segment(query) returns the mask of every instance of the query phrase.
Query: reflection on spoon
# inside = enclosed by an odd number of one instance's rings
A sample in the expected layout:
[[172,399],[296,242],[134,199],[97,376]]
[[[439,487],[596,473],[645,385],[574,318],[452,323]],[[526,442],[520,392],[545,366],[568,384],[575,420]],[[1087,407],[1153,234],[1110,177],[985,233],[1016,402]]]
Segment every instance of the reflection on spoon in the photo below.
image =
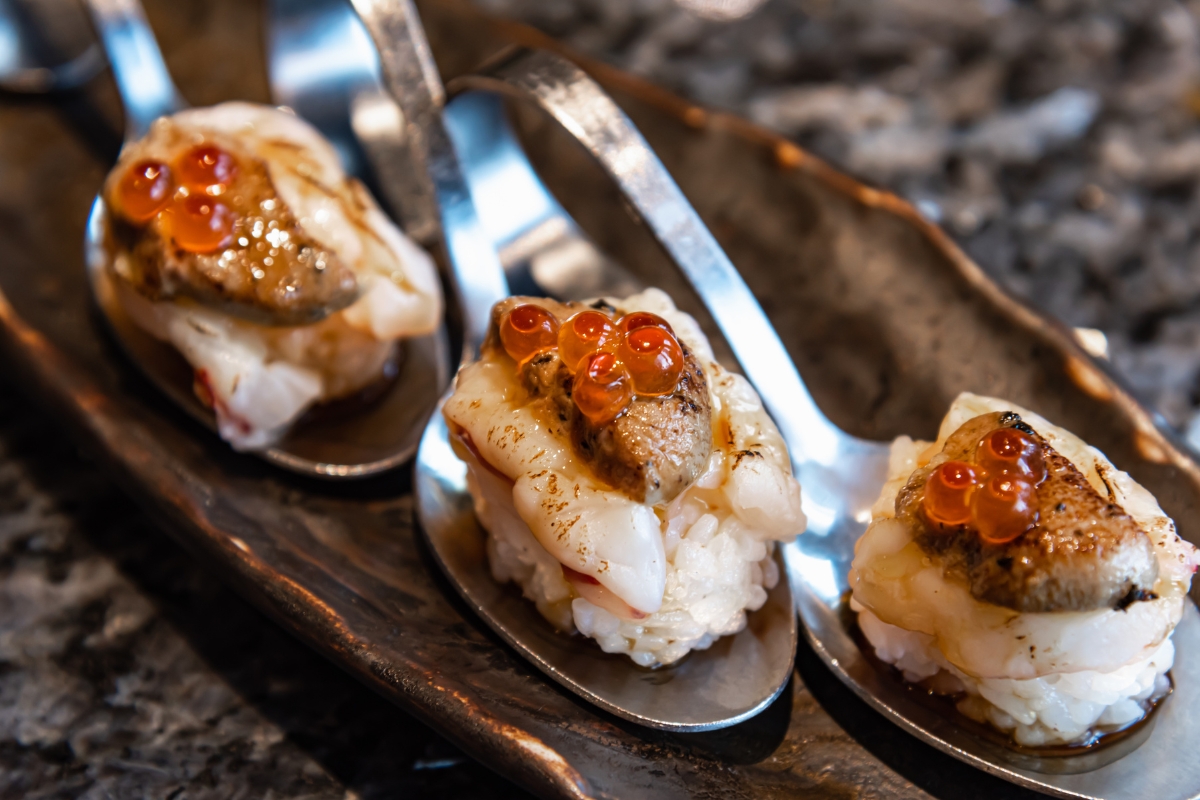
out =
[[96,299],[123,347],[156,384],[195,417],[214,427],[236,449],[258,452],[269,461],[297,472],[327,477],[360,477],[394,467],[412,456],[423,423],[446,380],[447,366],[441,328],[440,288],[431,259],[390,223],[359,184],[345,177],[335,152],[313,129],[290,113],[247,103],[228,103],[204,109],[184,109],[136,0],[96,0],[90,5],[126,106],[127,126],[123,155],[93,207],[85,243],[89,275]]

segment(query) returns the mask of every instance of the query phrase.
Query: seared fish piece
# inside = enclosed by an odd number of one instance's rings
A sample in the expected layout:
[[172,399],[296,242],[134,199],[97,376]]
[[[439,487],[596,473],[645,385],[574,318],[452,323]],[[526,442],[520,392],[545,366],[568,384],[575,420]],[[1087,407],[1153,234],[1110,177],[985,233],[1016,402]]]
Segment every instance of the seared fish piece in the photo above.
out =
[[[701,473],[713,448],[712,413],[708,383],[696,357],[681,340],[685,366],[674,392],[660,396],[635,396],[620,417],[599,426],[592,423],[572,400],[572,376],[555,349],[537,354],[522,365],[518,373],[527,389],[535,395],[551,399],[565,429],[569,432],[574,452],[598,477],[634,500],[652,505],[672,500]],[[494,306],[491,329],[485,347],[500,348],[498,328],[505,314],[518,305],[534,304],[546,309],[563,323],[580,311],[595,309],[613,315],[613,308],[601,304],[563,303],[543,298],[511,297]]]
[[[943,559],[948,572],[964,575],[974,598],[1022,612],[1080,611],[1126,607],[1129,603],[1156,597],[1151,591],[1158,576],[1158,564],[1150,538],[1120,505],[1096,491],[1077,467],[1055,450],[1014,412],[995,412],[970,419],[948,438],[942,451],[925,466],[917,469],[896,498],[897,519],[921,532],[915,539],[927,554]],[[1027,531],[1002,544],[987,543],[972,523],[946,525],[930,519],[923,504],[930,473],[947,462],[972,462],[984,436],[999,428],[1013,428],[1029,436],[1040,450],[1046,477],[1036,488],[1036,521]]]
[[270,448],[310,407],[382,388],[395,374],[403,339],[432,333],[440,325],[442,302],[435,266],[428,254],[398,230],[356,180],[347,176],[332,145],[296,115],[271,107],[233,101],[212,107],[187,109],[155,121],[147,135],[126,147],[102,189],[106,210],[104,270],[97,280],[100,299],[111,313],[121,313],[144,332],[176,349],[194,370],[194,393],[215,413],[219,434],[240,451]]
[[[365,214],[361,185],[346,177],[339,185],[324,185],[306,153],[289,142],[275,140],[253,152],[234,136],[208,131],[206,141],[234,157],[237,171],[227,190],[215,197],[233,214],[229,233],[221,245],[198,252],[180,245],[175,213],[162,214],[143,225],[133,225],[124,219],[120,185],[123,174],[120,164],[112,171],[105,185],[105,201],[118,213],[111,233],[130,257],[123,276],[145,296],[155,301],[185,295],[259,323],[289,325],[316,321],[354,302],[361,291],[354,271],[345,261],[310,235],[280,195],[261,151],[267,150],[277,170],[285,169],[307,177],[309,189]],[[125,153],[122,162],[135,163],[150,153],[172,153],[177,162],[196,136],[169,118],[157,122],[148,138]],[[181,190],[202,196],[205,192],[185,187]],[[364,235],[372,235],[368,225],[358,225]]]

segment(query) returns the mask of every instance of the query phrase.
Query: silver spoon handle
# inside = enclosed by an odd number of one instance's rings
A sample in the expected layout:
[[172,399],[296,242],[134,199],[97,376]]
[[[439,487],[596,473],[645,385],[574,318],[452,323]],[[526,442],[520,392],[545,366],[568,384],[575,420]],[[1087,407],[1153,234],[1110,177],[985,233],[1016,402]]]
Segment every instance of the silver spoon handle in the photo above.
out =
[[155,119],[187,107],[186,103],[172,81],[155,38],[138,0],[86,0],[93,22],[106,51],[125,110],[126,120],[125,142],[131,142],[145,135]]
[[424,193],[425,201],[438,206],[433,212],[442,220],[443,238],[464,323],[464,359],[473,359],[487,331],[492,306],[510,293],[503,268],[479,220],[462,170],[441,116],[446,96],[419,19],[411,0],[351,0],[378,50],[383,81],[404,114],[407,136],[428,178],[431,190]]
[[789,445],[794,463],[814,462],[831,465],[839,455],[839,442],[834,430],[814,402],[781,341],[752,292],[635,126],[598,84],[572,63],[545,51],[526,51],[495,67],[487,74],[464,76],[454,86],[500,92],[535,102],[572,134],[614,179],[621,191],[684,274],[705,304]]

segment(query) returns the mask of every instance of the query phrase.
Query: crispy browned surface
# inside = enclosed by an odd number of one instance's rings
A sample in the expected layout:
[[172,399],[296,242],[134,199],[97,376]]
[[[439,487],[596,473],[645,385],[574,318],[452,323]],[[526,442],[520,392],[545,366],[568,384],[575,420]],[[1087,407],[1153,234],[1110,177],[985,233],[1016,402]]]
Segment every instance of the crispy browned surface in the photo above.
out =
[[[570,433],[574,451],[601,479],[637,501],[654,504],[669,501],[694,480],[705,466],[713,441],[708,383],[697,359],[680,340],[685,356],[685,368],[675,392],[661,397],[635,397],[623,415],[602,426],[594,426],[578,410],[571,398],[571,377],[555,350],[531,359],[522,369],[522,379],[533,393],[550,398]],[[562,321],[587,307],[579,303],[561,303],[540,298],[514,297],[497,304],[493,311],[493,324],[488,346],[500,347],[496,331],[503,314],[516,305],[533,302],[544,307]]]
[[[212,139],[238,159],[238,173],[230,191],[220,198],[237,215],[231,244],[214,252],[199,254],[180,249],[158,217],[143,227],[130,224],[120,216],[120,204],[113,194],[117,178],[133,159],[122,159],[105,186],[106,201],[113,210],[112,241],[131,254],[130,272],[125,275],[141,293],[155,300],[184,296],[227,308],[231,312],[266,324],[299,324],[319,319],[353,302],[358,296],[358,280],[350,267],[307,234],[278,195],[264,163],[226,136]],[[176,129],[164,130],[160,124],[151,135],[166,138],[172,148],[181,151],[193,142]],[[311,191],[332,193],[330,189],[312,181]],[[295,149],[275,148],[283,158]]]
[[[1023,612],[1074,611],[1118,607],[1151,591],[1159,570],[1150,538],[1118,504],[1099,494],[1076,467],[1012,414],[992,413],[971,419],[948,438],[942,453],[924,467],[916,470],[897,498],[897,517],[925,531],[917,540],[926,551],[944,558],[948,570],[964,575],[975,598]],[[1038,525],[1005,545],[985,545],[969,526],[946,529],[931,527],[920,510],[925,480],[933,468],[948,460],[971,460],[978,441],[993,428],[1014,426],[1032,434],[1042,446],[1049,476],[1037,489]]]

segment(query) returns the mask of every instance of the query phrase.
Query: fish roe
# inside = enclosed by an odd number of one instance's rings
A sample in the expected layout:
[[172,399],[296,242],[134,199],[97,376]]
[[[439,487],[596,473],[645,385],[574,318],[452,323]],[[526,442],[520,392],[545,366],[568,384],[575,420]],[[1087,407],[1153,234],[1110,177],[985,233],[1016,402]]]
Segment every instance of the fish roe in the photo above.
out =
[[1000,474],[1020,476],[1036,485],[1046,478],[1046,468],[1041,449],[1031,436],[1014,428],[999,428],[988,433],[981,441],[976,449],[975,462],[990,474]]
[[164,214],[167,229],[177,245],[185,251],[196,253],[212,252],[222,247],[232,239],[235,217],[228,207],[221,202],[205,195],[193,194],[178,199],[171,204]]
[[167,206],[171,199],[174,189],[169,168],[163,163],[152,160],[143,160],[132,165],[123,175],[116,188],[117,211],[131,222],[141,224],[149,221]]
[[551,312],[539,305],[526,303],[513,307],[500,321],[499,334],[504,350],[521,365],[537,353],[556,348],[561,361],[573,378],[573,398],[580,411],[595,425],[603,425],[619,417],[636,396],[650,397],[666,395],[677,389],[684,367],[684,352],[669,323],[658,315],[646,312],[633,312],[616,319],[598,308],[580,311],[561,324]]
[[506,352],[519,363],[523,363],[538,353],[555,348],[558,342],[559,322],[549,311],[535,304],[523,304],[515,307],[506,314],[499,327],[499,331],[501,342]]
[[1014,428],[997,428],[984,436],[977,445],[972,462],[948,461],[935,468],[925,481],[922,509],[928,522],[935,526],[946,527],[971,526],[986,544],[1010,543],[1038,523],[1037,488],[1048,476],[1041,444],[1033,436]]
[[971,496],[980,480],[979,474],[975,467],[962,461],[948,461],[933,470],[926,482],[923,504],[926,515],[932,523],[947,526],[956,526],[968,523],[971,519]]
[[616,332],[613,322],[609,316],[597,310],[586,310],[573,315],[561,328],[558,335],[559,355],[563,362],[572,373],[576,372],[580,363],[586,356],[610,345]]
[[675,337],[665,329],[655,326],[643,326],[627,332],[617,352],[630,374],[636,393],[646,396],[660,396],[672,392],[678,383],[684,367],[682,349]]
[[583,361],[575,375],[572,386],[572,397],[580,412],[595,425],[607,424],[622,414],[632,400],[634,392],[629,373],[613,353],[604,351],[591,354]]
[[233,155],[215,145],[209,144],[201,144],[193,147],[184,153],[174,164],[181,183],[190,190],[215,196],[222,194],[233,180],[237,171],[237,162]]

